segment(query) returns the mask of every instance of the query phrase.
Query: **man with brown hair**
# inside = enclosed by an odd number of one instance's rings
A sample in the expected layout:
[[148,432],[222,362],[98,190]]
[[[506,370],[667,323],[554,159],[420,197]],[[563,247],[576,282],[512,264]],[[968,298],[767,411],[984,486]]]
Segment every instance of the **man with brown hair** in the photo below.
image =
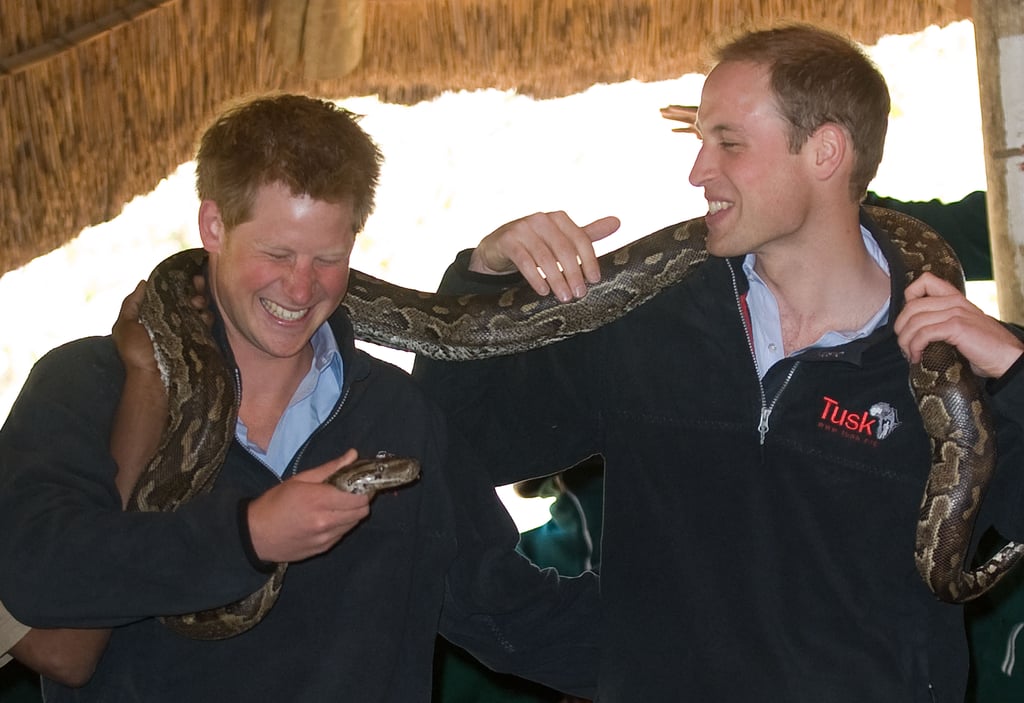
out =
[[[77,690],[44,680],[47,701],[376,701],[429,701],[433,646],[438,631],[491,666],[569,691],[588,694],[595,676],[596,578],[560,579],[515,554],[516,528],[456,435],[448,433],[444,418],[405,373],[356,349],[350,323],[338,306],[347,290],[351,249],[372,208],[382,155],[351,114],[329,102],[298,95],[275,95],[246,101],[225,112],[203,135],[196,160],[200,234],[206,251],[214,335],[233,373],[240,402],[232,441],[211,491],[169,512],[123,512],[109,444],[126,371],[110,338],[86,338],[55,349],[36,364],[0,435],[0,599],[19,620],[35,627],[114,628],[90,683]],[[230,604],[262,587],[281,561],[290,564],[279,598],[264,619],[243,634],[212,642],[189,639],[167,629],[157,617],[204,611]],[[419,460],[421,480],[370,500],[324,483],[337,469],[382,451]],[[159,379],[140,379],[143,388],[163,393]],[[147,412],[163,421],[165,410],[154,404]]]
[[[606,462],[601,584],[605,634],[598,700],[607,703],[642,701],[790,702],[962,701],[968,672],[962,607],[941,603],[930,593],[914,568],[915,527],[931,460],[927,435],[908,383],[908,360],[917,361],[929,341],[954,343],[989,384],[991,403],[1003,418],[1022,418],[1022,341],[997,321],[985,316],[948,283],[926,274],[904,290],[903,261],[889,236],[859,205],[881,158],[890,106],[882,76],[855,43],[815,27],[787,26],[744,34],[721,49],[704,85],[696,126],[703,143],[688,180],[705,192],[708,262],[630,314],[591,333],[513,357],[459,364],[417,360],[417,374],[455,424],[475,439],[496,484],[522,480],[600,453]],[[612,217],[579,228],[565,212],[535,214],[503,226],[458,258],[441,285],[444,292],[499,290],[522,279],[564,300],[582,296],[599,275],[592,243],[617,228]],[[993,489],[995,513],[1013,537],[1024,537],[1023,510],[1012,494]],[[998,435],[1008,468],[1021,445],[1019,424],[1003,421]],[[869,412],[883,403],[890,421],[884,434]]]

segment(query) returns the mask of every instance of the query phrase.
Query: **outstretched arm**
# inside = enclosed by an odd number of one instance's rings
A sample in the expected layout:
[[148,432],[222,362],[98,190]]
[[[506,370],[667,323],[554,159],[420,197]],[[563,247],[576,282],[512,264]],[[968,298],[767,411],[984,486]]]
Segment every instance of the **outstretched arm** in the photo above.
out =
[[[136,482],[158,446],[167,417],[167,397],[157,368],[148,334],[138,321],[138,313],[144,287],[142,283],[125,300],[113,328],[112,334],[125,367],[125,385],[116,414],[111,436],[111,453],[118,467],[115,483],[125,506]],[[30,629],[10,650],[10,654],[22,663],[46,677],[71,687],[81,686],[88,682],[106,646],[110,633],[109,629]]]

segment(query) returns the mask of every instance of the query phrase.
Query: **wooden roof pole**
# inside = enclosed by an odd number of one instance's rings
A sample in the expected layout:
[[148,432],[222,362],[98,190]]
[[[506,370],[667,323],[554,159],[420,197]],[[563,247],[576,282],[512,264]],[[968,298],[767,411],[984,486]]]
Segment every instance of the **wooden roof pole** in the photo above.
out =
[[366,23],[366,0],[271,0],[271,44],[275,56],[288,71],[301,65],[303,77],[310,80],[334,80],[342,78],[358,65],[362,57]]
[[130,24],[143,17],[172,3],[177,0],[135,0],[122,7],[118,8],[103,16],[50,39],[36,46],[32,46],[11,56],[0,57],[0,75],[14,75],[51,60],[67,52],[86,45]]
[[979,84],[986,171],[988,216],[993,259],[993,268],[1001,319],[1024,325],[1024,0],[973,0],[973,13],[978,59]]

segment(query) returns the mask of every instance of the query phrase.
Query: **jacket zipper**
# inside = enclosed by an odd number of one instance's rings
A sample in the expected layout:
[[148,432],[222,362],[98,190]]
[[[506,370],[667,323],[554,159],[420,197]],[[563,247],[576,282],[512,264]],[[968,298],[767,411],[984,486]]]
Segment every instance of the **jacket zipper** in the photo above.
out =
[[[276,472],[264,460],[252,453],[248,448],[243,446],[239,443],[246,454],[264,468],[281,482],[282,478],[277,476]],[[235,394],[236,405],[240,405],[241,387],[240,369],[234,367],[235,389]],[[236,424],[236,442],[237,440],[237,422]]]
[[350,394],[351,390],[351,383],[343,391],[341,396],[333,411],[327,419],[315,429],[308,439],[303,444],[296,454],[287,470],[282,474],[281,481],[285,480],[285,476],[289,478],[297,474],[297,469],[306,450],[314,438],[337,417]]
[[773,398],[770,404],[765,405],[765,396],[762,384],[761,387],[761,393],[762,405],[758,429],[760,437],[760,445],[763,447],[766,435],[769,430],[769,425],[768,420],[775,406],[781,395],[788,385],[801,362],[795,361],[781,386]]
[[[344,389],[338,402],[325,422],[318,426],[298,451],[288,467],[278,476],[274,470],[264,461],[247,450],[248,454],[281,482],[295,475],[298,467],[304,454],[314,437],[318,435],[322,429],[332,422],[338,415],[351,391],[351,384]],[[234,368],[235,381],[236,403],[240,397],[241,382],[240,377],[240,370]]]
[[736,305],[743,325],[749,352],[757,379],[761,406],[759,420],[757,429],[759,434],[759,445],[763,448],[769,428],[769,419],[779,399],[789,384],[801,362],[795,361],[779,389],[768,403],[764,387],[759,371],[758,364],[752,338],[752,331],[747,321],[747,317],[744,313],[743,304],[738,288],[736,277],[731,260],[727,261],[732,283]]

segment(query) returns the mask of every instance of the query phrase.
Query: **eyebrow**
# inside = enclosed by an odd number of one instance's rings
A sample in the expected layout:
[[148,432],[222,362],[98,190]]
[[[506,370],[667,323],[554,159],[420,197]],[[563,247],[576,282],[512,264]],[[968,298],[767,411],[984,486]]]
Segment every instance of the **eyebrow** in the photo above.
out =
[[699,123],[695,123],[695,127],[701,136],[710,135],[720,136],[724,133],[732,133],[741,134],[745,131],[740,127],[735,126],[728,124],[716,124],[706,129],[702,127]]

